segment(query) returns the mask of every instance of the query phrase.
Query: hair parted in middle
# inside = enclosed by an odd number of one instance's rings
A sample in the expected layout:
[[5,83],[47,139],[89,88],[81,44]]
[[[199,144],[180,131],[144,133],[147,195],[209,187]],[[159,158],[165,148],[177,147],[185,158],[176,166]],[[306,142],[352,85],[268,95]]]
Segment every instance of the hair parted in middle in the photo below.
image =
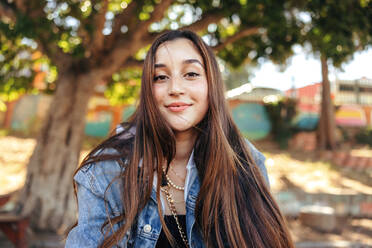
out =
[[[173,242],[175,242],[163,219],[160,197],[160,189],[163,178],[163,165],[166,164],[167,170],[176,153],[176,142],[174,133],[161,114],[157,106],[153,91],[153,85],[155,70],[155,55],[160,45],[178,39],[185,39],[190,40],[202,57],[208,85],[208,111],[200,123],[194,127],[198,134],[194,148],[194,159],[198,172],[200,183],[200,191],[196,201],[195,216],[197,224],[201,231],[202,238],[208,247],[243,247],[272,248],[289,248],[294,247],[284,219],[250,153],[249,147],[233,121],[226,102],[224,92],[224,85],[217,61],[211,48],[195,33],[185,30],[176,30],[162,34],[154,41],[148,52],[144,62],[139,103],[136,110],[127,123],[123,123],[124,131],[114,135],[105,141],[90,153],[84,160],[79,168],[89,163],[105,160],[115,160],[126,170],[113,180],[119,180],[122,184],[122,190],[123,208],[120,216],[110,219],[104,225],[106,236],[101,247],[111,247],[127,233],[136,223],[136,218],[150,199],[154,177],[156,173],[157,179],[156,194],[159,216],[166,236]],[[99,152],[107,148],[114,148],[118,154],[111,155],[103,154]],[[124,220],[124,224],[115,232],[108,235],[114,224]],[[130,134],[130,130],[135,130],[135,135]]]

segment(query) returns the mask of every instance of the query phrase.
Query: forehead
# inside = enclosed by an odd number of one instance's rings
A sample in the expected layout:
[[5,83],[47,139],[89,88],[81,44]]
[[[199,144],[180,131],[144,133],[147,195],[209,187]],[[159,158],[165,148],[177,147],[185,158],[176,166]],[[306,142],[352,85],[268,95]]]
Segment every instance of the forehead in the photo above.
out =
[[173,62],[186,60],[189,59],[197,59],[202,63],[203,63],[203,59],[198,50],[193,43],[189,40],[185,38],[179,38],[171,41],[167,41],[161,44],[158,48],[155,55],[155,59],[156,63],[164,63],[170,60],[174,61]]

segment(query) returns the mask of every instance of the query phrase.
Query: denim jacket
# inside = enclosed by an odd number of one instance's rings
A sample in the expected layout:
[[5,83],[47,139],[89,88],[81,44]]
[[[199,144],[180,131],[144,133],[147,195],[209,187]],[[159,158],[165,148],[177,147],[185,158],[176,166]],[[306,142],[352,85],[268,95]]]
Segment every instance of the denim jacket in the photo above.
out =
[[[104,194],[106,189],[110,183],[123,169],[117,162],[111,161],[103,161],[101,162],[88,164],[81,168],[76,174],[74,178],[77,185],[77,193],[79,214],[78,219],[78,225],[73,228],[68,234],[65,247],[70,248],[97,247],[103,240],[103,235],[101,232],[101,226],[107,219],[106,205],[107,206],[110,217],[118,216],[122,212],[121,187],[121,181],[117,180],[107,189],[106,198],[107,204],[105,205]],[[118,247],[132,247],[149,248],[155,247],[162,228],[157,207],[156,192],[156,187],[153,187],[150,200],[144,208],[139,214],[136,225],[129,231],[126,234],[123,239],[118,241]],[[195,224],[195,207],[196,201],[200,187],[200,183],[192,152],[187,167],[187,173],[185,185],[186,219],[186,232],[190,248],[198,248],[205,247],[201,234]],[[248,142],[253,158],[260,169],[263,176],[269,186],[267,172],[264,164],[265,158],[252,144]],[[118,223],[113,226],[115,232],[123,223]],[[154,178],[154,185],[156,185],[156,178]],[[162,204],[164,210],[164,203],[162,198]]]

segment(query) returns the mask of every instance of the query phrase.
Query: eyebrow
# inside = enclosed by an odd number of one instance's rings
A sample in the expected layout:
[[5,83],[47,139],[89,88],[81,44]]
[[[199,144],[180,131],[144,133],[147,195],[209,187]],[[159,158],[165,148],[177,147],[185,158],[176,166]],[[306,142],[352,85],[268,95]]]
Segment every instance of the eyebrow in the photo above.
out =
[[[184,64],[188,64],[197,63],[201,65],[203,67],[204,67],[202,63],[199,60],[195,59],[187,59],[182,62]],[[164,64],[155,64],[155,68],[159,68],[166,67],[166,65]]]

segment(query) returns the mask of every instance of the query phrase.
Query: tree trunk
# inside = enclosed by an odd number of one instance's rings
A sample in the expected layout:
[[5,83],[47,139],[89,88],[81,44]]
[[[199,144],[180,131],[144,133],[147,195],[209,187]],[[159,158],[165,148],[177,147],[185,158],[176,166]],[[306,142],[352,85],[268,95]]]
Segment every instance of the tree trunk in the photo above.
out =
[[37,144],[27,166],[28,171],[25,185],[19,196],[19,205],[21,213],[30,216],[32,226],[40,230],[45,230],[57,232],[64,232],[76,219],[76,202],[73,192],[72,176],[78,164],[80,152],[84,135],[85,118],[89,99],[93,93],[95,86],[99,80],[85,75],[77,75],[73,72],[66,72],[59,75],[56,92],[41,129],[37,140]]
[[321,110],[318,129],[318,147],[322,150],[327,149],[334,150],[336,147],[335,133],[336,127],[334,117],[334,110],[331,98],[331,92],[330,83],[328,77],[328,68],[327,59],[323,54],[321,57],[322,79],[322,93]]
[[3,122],[3,128],[8,129],[12,128],[11,127],[11,122],[15,105],[16,105],[16,102],[21,98],[21,96],[18,100],[8,101],[6,103],[6,110]]

